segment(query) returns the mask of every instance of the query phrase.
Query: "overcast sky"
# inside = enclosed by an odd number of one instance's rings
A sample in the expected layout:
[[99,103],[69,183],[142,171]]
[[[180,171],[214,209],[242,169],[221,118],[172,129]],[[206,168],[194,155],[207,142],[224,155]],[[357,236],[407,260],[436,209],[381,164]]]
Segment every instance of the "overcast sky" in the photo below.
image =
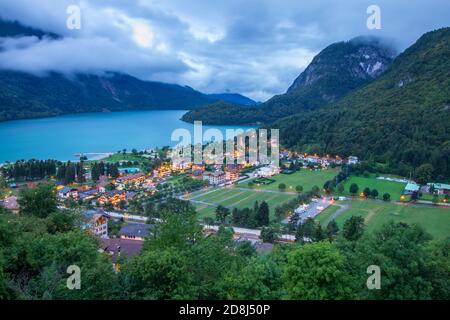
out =
[[[106,70],[127,72],[142,79],[154,80],[187,85],[204,92],[238,92],[262,102],[275,94],[284,93],[295,78],[321,49],[336,41],[348,40],[359,35],[367,34],[391,38],[401,50],[410,45],[424,32],[450,25],[450,0],[442,0],[235,0],[91,0],[87,1],[67,0],[1,0],[0,5],[0,18],[11,20],[17,20],[26,25],[61,34],[64,38],[55,40],[27,37],[12,39],[0,39],[0,68],[8,68],[42,74],[48,71],[58,71],[70,74],[74,72],[101,72]],[[73,4],[81,7],[81,30],[71,30],[66,27],[67,7]],[[366,25],[368,5],[377,4],[381,10],[381,30],[369,30]]]

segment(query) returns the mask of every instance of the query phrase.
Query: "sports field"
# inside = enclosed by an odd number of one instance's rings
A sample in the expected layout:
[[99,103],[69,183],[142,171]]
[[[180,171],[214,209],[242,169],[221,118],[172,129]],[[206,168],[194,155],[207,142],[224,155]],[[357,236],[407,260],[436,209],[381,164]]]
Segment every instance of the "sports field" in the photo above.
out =
[[240,209],[245,208],[253,208],[255,201],[261,202],[266,201],[269,206],[272,219],[274,215],[274,208],[279,205],[292,199],[295,198],[295,195],[276,191],[274,192],[248,189],[234,188],[224,188],[222,189],[217,189],[213,191],[210,190],[200,194],[196,194],[196,195],[186,199],[195,200],[193,202],[197,209],[198,216],[200,220],[206,217],[215,217],[215,207],[221,205],[231,209],[235,207]]
[[349,189],[352,184],[355,183],[359,186],[359,193],[363,191],[367,187],[371,189],[376,189],[379,194],[378,198],[382,199],[384,193],[389,193],[392,201],[399,201],[402,193],[406,185],[405,183],[377,179],[374,177],[369,177],[351,176],[344,183],[344,195],[350,195]]
[[[304,191],[308,191],[312,189],[313,186],[317,186],[322,190],[324,184],[327,180],[331,180],[335,177],[339,170],[340,169],[331,169],[331,168],[318,171],[311,171],[311,170],[302,168],[301,170],[291,174],[279,174],[270,178],[276,181],[272,183],[253,187],[256,190],[260,189],[263,190],[278,190],[279,183],[284,183],[287,187],[286,191],[290,191],[295,192],[295,187],[298,185],[302,186]],[[248,184],[248,180],[237,185],[241,187],[249,188]]]
[[341,230],[345,221],[352,216],[363,216],[369,232],[377,229],[392,219],[395,222],[404,222],[410,224],[416,223],[420,225],[435,238],[440,239],[450,236],[450,208],[446,208],[430,206],[423,206],[407,204],[389,203],[364,200],[350,200],[330,206],[319,215],[316,219],[323,223],[335,212],[339,209],[340,204],[349,206],[347,209],[335,219]]

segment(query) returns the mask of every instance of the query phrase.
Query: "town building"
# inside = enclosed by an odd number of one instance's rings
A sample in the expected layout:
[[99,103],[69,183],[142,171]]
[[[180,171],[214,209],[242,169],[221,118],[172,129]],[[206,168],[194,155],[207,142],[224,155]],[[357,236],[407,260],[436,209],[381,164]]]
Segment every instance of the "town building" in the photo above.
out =
[[225,168],[225,177],[226,181],[235,181],[239,179],[239,174],[242,167],[243,166],[232,164],[230,165],[226,165]]
[[450,184],[436,183],[428,183],[427,186],[427,192],[431,192],[430,191],[432,185],[434,188],[434,192],[439,195],[450,195]]
[[355,156],[349,156],[348,159],[347,163],[350,164],[358,164],[359,162],[359,158]]
[[149,234],[152,227],[152,225],[141,223],[128,223],[122,227],[118,233],[118,235],[121,239],[125,239],[143,241]]
[[172,170],[177,171],[184,171],[190,169],[192,165],[192,162],[188,161],[176,161],[172,163]]
[[277,166],[272,164],[258,169],[255,173],[255,176],[260,177],[270,177],[280,173],[280,168]]
[[86,201],[92,200],[96,198],[98,195],[98,190],[96,189],[93,189],[85,191],[81,192],[78,192],[78,196],[79,200]]
[[97,187],[98,192],[102,193],[106,192],[106,187],[109,183],[108,177],[104,175],[103,175],[99,177],[99,181],[96,187]]
[[120,177],[116,179],[116,183],[117,187],[118,190],[122,190],[126,188],[127,186],[130,187],[137,187],[143,183],[146,179],[146,178],[145,174],[141,173],[136,173],[138,174],[133,174]]
[[61,199],[66,199],[71,198],[75,200],[78,200],[79,196],[78,193],[78,189],[74,188],[66,187],[61,187],[57,192],[58,197]]
[[84,227],[90,231],[93,234],[101,238],[108,238],[108,216],[101,210],[87,210],[84,214],[88,221],[87,223]]
[[107,191],[101,195],[98,199],[99,204],[103,206],[107,203],[110,203],[115,206],[118,206],[121,201],[127,201],[127,192],[122,190],[114,190],[110,191]]
[[144,242],[142,241],[133,240],[118,238],[104,238],[100,240],[101,251],[106,253],[110,255],[113,266],[115,272],[120,272],[120,258],[131,258],[138,255],[141,251]]
[[408,182],[404,190],[404,194],[414,194],[418,192],[419,192],[420,188],[421,187],[417,184],[413,182]]
[[220,185],[225,183],[225,173],[222,171],[216,171],[212,172],[205,172],[203,175],[203,180],[207,180],[211,185]]

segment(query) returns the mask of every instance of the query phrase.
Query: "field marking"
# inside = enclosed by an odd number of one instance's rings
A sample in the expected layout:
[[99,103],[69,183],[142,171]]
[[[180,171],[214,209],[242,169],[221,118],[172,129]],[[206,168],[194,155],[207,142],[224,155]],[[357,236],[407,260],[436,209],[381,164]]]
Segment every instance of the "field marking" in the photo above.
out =
[[222,189],[212,189],[214,190],[210,190],[206,192],[201,192],[193,196],[191,195],[194,193],[192,193],[189,195],[187,197],[188,200],[191,200],[204,196],[218,191]]
[[199,198],[202,198],[201,201],[211,201],[216,198],[219,198],[230,193],[233,193],[234,191],[234,189],[227,189],[223,188],[215,190],[217,191],[221,191],[217,193],[204,198],[202,197],[209,194],[204,194]]
[[221,199],[220,201],[215,202],[213,203],[217,205],[221,203],[222,203],[239,196],[243,194],[244,192],[245,194],[245,191],[241,191],[237,193],[226,198]]

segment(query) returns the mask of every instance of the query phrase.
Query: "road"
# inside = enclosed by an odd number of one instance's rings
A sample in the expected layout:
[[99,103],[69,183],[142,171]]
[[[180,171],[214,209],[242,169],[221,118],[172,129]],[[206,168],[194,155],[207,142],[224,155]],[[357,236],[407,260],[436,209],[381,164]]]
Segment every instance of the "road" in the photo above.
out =
[[[144,223],[147,222],[147,217],[137,215],[123,214],[112,212],[104,212],[107,216],[115,218],[121,218],[125,220],[132,220],[142,222]],[[255,229],[251,229],[236,227],[232,227],[235,233],[241,235],[251,235],[259,237],[261,233],[261,230]],[[295,236],[285,234],[280,236],[279,240],[291,241],[295,241]],[[204,230],[205,229],[217,231],[219,230],[219,226],[201,224]],[[153,220],[160,221],[158,218]]]
[[323,225],[325,226],[330,222],[335,219],[346,211],[349,207],[349,205],[345,203],[341,203],[343,204],[339,204],[340,208],[335,212],[328,218],[324,221]]
[[[310,218],[314,218],[329,206],[333,203],[332,197],[324,197],[320,199],[316,199],[319,201],[311,201],[308,207],[305,211],[297,215],[299,216],[298,223],[299,224],[303,222],[307,219]],[[320,209],[318,208],[321,207]]]

